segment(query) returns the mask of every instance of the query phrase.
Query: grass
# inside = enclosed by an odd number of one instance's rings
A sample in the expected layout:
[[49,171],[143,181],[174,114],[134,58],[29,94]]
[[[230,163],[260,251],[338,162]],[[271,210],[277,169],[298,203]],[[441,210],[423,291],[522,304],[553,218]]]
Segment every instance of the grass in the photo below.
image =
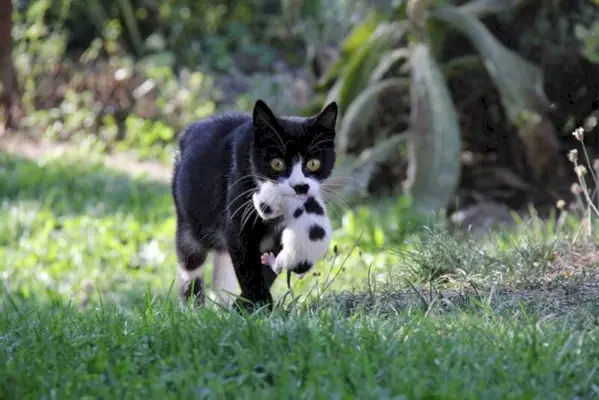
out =
[[0,152],[0,310],[0,398],[325,398],[554,399],[599,397],[597,366],[599,355],[599,249],[593,236],[573,242],[566,229],[532,223],[478,242],[456,236],[433,224],[418,231],[401,223],[410,219],[404,205],[378,212],[368,207],[336,218],[335,243],[339,250],[318,266],[318,273],[296,284],[293,294],[307,296],[291,302],[282,279],[274,289],[277,296],[285,299],[273,313],[242,317],[210,306],[193,314],[181,311],[174,291],[175,263],[173,248],[174,217],[168,185],[112,170],[91,158],[65,154],[31,160]]

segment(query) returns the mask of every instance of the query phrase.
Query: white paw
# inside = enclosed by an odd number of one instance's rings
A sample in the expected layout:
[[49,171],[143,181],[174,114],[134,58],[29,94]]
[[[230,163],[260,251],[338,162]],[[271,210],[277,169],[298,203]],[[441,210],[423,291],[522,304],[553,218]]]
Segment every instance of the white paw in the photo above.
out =
[[274,253],[270,252],[272,253],[266,253],[262,254],[261,259],[262,264],[264,265],[271,266],[271,267],[274,266],[276,258],[274,255]]

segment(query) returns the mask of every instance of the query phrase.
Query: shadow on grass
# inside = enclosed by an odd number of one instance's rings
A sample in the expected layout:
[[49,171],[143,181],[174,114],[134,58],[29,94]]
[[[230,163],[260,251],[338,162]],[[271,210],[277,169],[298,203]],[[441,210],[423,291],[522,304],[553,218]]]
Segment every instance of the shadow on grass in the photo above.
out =
[[473,286],[460,289],[437,289],[429,290],[394,288],[382,288],[372,293],[356,292],[345,292],[328,296],[319,304],[310,305],[313,310],[323,306],[334,307],[347,316],[364,312],[375,315],[391,317],[403,312],[420,312],[426,315],[447,316],[456,315],[464,312],[470,315],[491,315],[498,318],[513,318],[519,315],[541,321],[562,321],[567,320],[572,328],[586,329],[599,327],[599,280],[597,274],[558,285],[553,283],[527,288],[521,288],[506,284],[499,284],[494,286],[478,287]]
[[0,198],[4,201],[16,202],[33,201],[51,209],[56,215],[85,214],[92,212],[96,215],[111,214],[118,212],[132,213],[142,218],[149,214],[166,218],[171,217],[173,210],[169,186],[165,183],[132,177],[124,173],[108,169],[98,163],[89,163],[84,160],[78,161],[60,159],[36,162],[5,152],[0,152]]

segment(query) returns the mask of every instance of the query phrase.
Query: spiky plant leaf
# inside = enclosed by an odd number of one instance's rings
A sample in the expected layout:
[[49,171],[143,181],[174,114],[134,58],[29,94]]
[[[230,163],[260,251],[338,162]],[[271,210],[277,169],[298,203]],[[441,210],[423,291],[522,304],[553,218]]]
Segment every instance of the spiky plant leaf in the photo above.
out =
[[347,202],[352,202],[364,196],[377,164],[381,164],[397,155],[400,147],[404,142],[408,141],[412,133],[408,131],[400,134],[393,135],[381,141],[376,145],[361,152],[358,156],[350,155],[344,155],[325,185],[330,184],[334,186],[334,191]]
[[381,22],[382,18],[380,14],[374,10],[371,10],[361,23],[355,26],[347,37],[346,37],[341,45],[342,54],[351,54],[363,45],[368,40],[379,24]]
[[374,83],[359,94],[352,102],[345,113],[342,117],[337,134],[337,150],[342,154],[346,153],[351,140],[354,136],[359,134],[376,135],[378,132],[367,132],[366,130],[372,119],[375,115],[375,112],[378,108],[378,100],[382,94],[389,90],[396,90],[400,91],[408,88],[410,83],[409,79],[399,78],[391,78],[386,80]]
[[540,68],[502,45],[476,17],[456,7],[447,6],[431,10],[429,16],[443,21],[458,30],[470,40],[482,58],[483,62],[499,91],[502,103],[511,122],[518,127],[518,133],[526,145],[529,162],[537,175],[541,173],[557,152],[559,146],[553,128],[543,116],[552,107],[543,90],[543,74]]
[[409,58],[410,53],[408,48],[399,48],[401,49],[396,49],[389,52],[383,56],[374,70],[371,75],[370,82],[376,82],[382,79],[387,72],[397,64],[401,60]]
[[411,60],[412,81],[410,127],[413,134],[409,143],[409,152],[410,162],[408,180],[404,183],[413,198],[416,209],[422,212],[436,211],[446,206],[453,195],[460,177],[460,155],[461,143],[460,130],[453,102],[444,78],[437,63],[426,44],[415,44],[412,50]]
[[368,41],[356,51],[354,55],[349,59],[347,64],[340,76],[340,86],[337,101],[339,105],[340,113],[344,113],[349,105],[357,96],[361,92],[368,86],[371,74],[375,68],[383,54],[391,49],[405,33],[408,27],[407,23],[403,22],[397,22],[393,23],[381,23],[371,35]]
[[531,1],[529,0],[473,0],[458,7],[464,12],[466,12],[479,18],[482,18],[486,16],[507,11],[513,8],[519,7]]
[[336,63],[332,65],[322,77],[318,81],[315,86],[315,91],[320,91],[333,85],[333,81],[338,78],[349,61],[355,54],[370,38],[372,34],[382,20],[381,14],[372,9],[360,24],[356,25],[344,40],[340,46],[341,52],[340,56]]
[[461,32],[471,41],[480,55],[489,73],[492,77],[500,92],[502,100],[511,121],[515,123],[519,119],[522,110],[527,109],[534,111],[549,103],[543,92],[543,73],[539,67],[521,57],[516,53],[503,46],[477,18],[455,7],[446,6],[431,11],[429,16],[442,20]]

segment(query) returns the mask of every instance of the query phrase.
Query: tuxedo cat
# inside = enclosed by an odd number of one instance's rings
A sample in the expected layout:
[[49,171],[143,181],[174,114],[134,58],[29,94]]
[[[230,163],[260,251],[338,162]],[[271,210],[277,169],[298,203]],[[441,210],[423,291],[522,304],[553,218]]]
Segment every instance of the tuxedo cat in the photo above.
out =
[[[281,240],[281,251],[275,256],[273,252],[263,254],[261,258],[262,264],[270,266],[278,275],[284,270],[291,270],[302,275],[313,267],[319,259],[323,258],[330,245],[332,228],[326,213],[325,205],[319,194],[307,197],[291,195],[280,191],[275,183],[265,182],[252,197],[254,206],[261,218],[265,220],[283,217]],[[313,160],[307,167],[314,170],[319,167],[318,162]]]
[[233,113],[212,116],[192,124],[181,133],[175,158],[172,188],[177,223],[175,239],[180,281],[180,292],[185,302],[192,298],[199,304],[203,304],[203,270],[208,254],[213,253],[213,287],[222,303],[230,305],[229,293],[235,293],[237,284],[241,290],[235,305],[250,310],[260,305],[272,306],[270,289],[277,275],[270,267],[262,264],[260,258],[264,252],[278,254],[281,249],[280,241],[283,218],[262,220],[253,205],[252,195],[265,184],[273,184],[281,192],[302,199],[319,195],[321,182],[330,176],[335,162],[335,127],[338,110],[336,103],[331,103],[313,117],[276,117],[264,101],[258,100],[255,104],[252,115]]

